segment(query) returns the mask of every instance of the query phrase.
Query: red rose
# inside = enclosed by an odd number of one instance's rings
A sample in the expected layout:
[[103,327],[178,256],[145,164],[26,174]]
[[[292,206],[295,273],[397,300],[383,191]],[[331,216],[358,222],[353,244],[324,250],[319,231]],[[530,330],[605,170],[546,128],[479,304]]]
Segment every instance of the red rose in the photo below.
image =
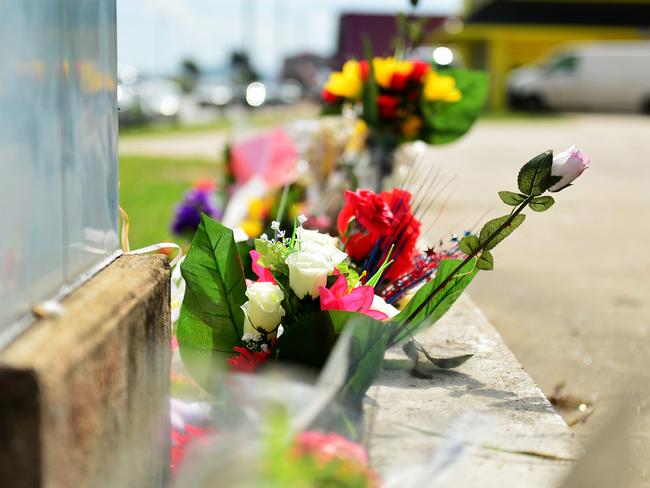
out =
[[406,89],[409,79],[409,75],[404,73],[394,72],[391,78],[390,89],[397,91],[402,91]]
[[399,104],[399,98],[389,95],[380,95],[377,99],[380,117],[387,119],[395,118],[394,117]]
[[426,74],[430,70],[430,65],[424,61],[413,61],[413,68],[409,76],[411,80],[417,82],[421,82]]
[[332,104],[338,102],[339,98],[338,97],[327,90],[323,89],[321,93],[321,97],[325,103]]

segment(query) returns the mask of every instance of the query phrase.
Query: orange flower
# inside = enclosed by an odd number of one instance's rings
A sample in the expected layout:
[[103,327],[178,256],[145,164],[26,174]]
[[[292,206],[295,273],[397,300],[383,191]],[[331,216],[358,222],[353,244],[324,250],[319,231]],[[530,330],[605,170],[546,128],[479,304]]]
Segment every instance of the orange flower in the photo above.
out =
[[404,121],[401,127],[403,134],[408,138],[413,138],[417,136],[422,126],[422,119],[414,115],[409,117],[406,121]]

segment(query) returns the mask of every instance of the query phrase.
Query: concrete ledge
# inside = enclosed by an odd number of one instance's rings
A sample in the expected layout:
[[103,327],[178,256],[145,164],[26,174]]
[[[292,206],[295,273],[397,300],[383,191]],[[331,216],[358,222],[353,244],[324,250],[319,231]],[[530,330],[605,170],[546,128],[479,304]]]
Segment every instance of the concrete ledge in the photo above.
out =
[[418,340],[432,355],[447,356],[475,353],[473,358],[456,370],[430,370],[428,377],[414,378],[407,367],[408,360],[400,349],[387,352],[387,363],[381,376],[368,394],[376,403],[365,408],[369,427],[368,445],[373,465],[383,474],[412,463],[430,463],[434,454],[447,448],[446,466],[436,480],[436,486],[525,487],[530,488],[552,486],[567,474],[576,455],[576,441],[567,426],[506,346],[496,331],[468,297],[463,297],[436,326],[419,335]]
[[122,256],[64,301],[65,313],[60,318],[40,320],[0,354],[0,486],[23,487],[139,487],[162,486],[166,480],[169,463],[169,425],[168,410],[170,350],[169,304],[170,300],[170,273],[164,256]]

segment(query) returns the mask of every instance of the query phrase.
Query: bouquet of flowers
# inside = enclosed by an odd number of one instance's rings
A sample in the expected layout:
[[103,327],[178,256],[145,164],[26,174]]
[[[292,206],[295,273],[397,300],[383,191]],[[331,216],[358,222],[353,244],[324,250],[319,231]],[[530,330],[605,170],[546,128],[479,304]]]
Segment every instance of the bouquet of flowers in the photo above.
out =
[[[325,364],[339,336],[349,329],[354,345],[350,352],[348,376],[340,392],[341,401],[358,403],[379,373],[385,350],[409,339],[423,327],[435,323],[451,306],[479,271],[493,269],[492,249],[523,223],[525,208],[538,212],[548,210],[555,200],[548,194],[566,188],[588,165],[588,159],[575,147],[553,158],[551,150],[540,154],[524,165],[518,175],[518,192],[499,191],[500,200],[512,207],[510,214],[486,222],[478,234],[464,236],[451,252],[417,252],[420,222],[411,213],[409,193],[399,189],[377,195],[363,190],[346,194],[346,204],[338,219],[340,239],[304,227],[304,217],[296,217],[289,233],[274,222],[272,238],[264,235],[255,240],[251,256],[257,281],[247,283],[232,231],[204,215],[181,269],[187,288],[177,329],[181,355],[190,372],[198,372],[200,384],[212,384],[211,366],[228,364],[239,371],[253,371],[263,363],[288,362],[319,369]],[[392,305],[413,283],[424,284],[399,311]],[[435,364],[459,365],[458,361],[440,361],[430,358]]]
[[324,113],[343,113],[347,108],[353,110],[368,127],[369,131],[367,142],[372,164],[378,173],[376,187],[379,192],[381,179],[389,174],[392,168],[395,149],[402,143],[418,140],[431,144],[442,144],[456,140],[469,130],[483,108],[487,95],[487,85],[485,75],[478,72],[453,68],[435,70],[429,63],[419,60],[375,57],[371,60],[349,60],[343,66],[341,71],[332,73],[323,89]]
[[331,107],[341,107],[345,104],[355,105],[361,103],[361,117],[370,126],[380,132],[388,132],[395,135],[399,142],[417,139],[426,139],[426,133],[432,129],[425,115],[434,103],[451,104],[461,102],[463,95],[456,85],[454,76],[436,73],[428,63],[418,60],[399,60],[392,57],[383,58],[375,57],[372,62],[351,60],[347,61],[339,72],[333,72],[322,90],[323,101]]

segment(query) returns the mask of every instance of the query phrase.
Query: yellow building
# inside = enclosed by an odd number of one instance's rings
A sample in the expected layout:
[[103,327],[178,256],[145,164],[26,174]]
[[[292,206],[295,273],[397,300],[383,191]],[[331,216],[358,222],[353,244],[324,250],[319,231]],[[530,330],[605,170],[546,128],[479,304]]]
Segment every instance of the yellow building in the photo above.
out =
[[550,1],[534,0],[467,0],[464,14],[459,21],[450,20],[442,28],[438,29],[431,40],[435,43],[455,46],[468,67],[488,71],[491,80],[489,105],[493,109],[504,109],[506,104],[506,82],[508,74],[513,68],[537,61],[559,45],[578,41],[601,40],[631,40],[648,39],[650,31],[650,0],[597,1],[577,0]]

